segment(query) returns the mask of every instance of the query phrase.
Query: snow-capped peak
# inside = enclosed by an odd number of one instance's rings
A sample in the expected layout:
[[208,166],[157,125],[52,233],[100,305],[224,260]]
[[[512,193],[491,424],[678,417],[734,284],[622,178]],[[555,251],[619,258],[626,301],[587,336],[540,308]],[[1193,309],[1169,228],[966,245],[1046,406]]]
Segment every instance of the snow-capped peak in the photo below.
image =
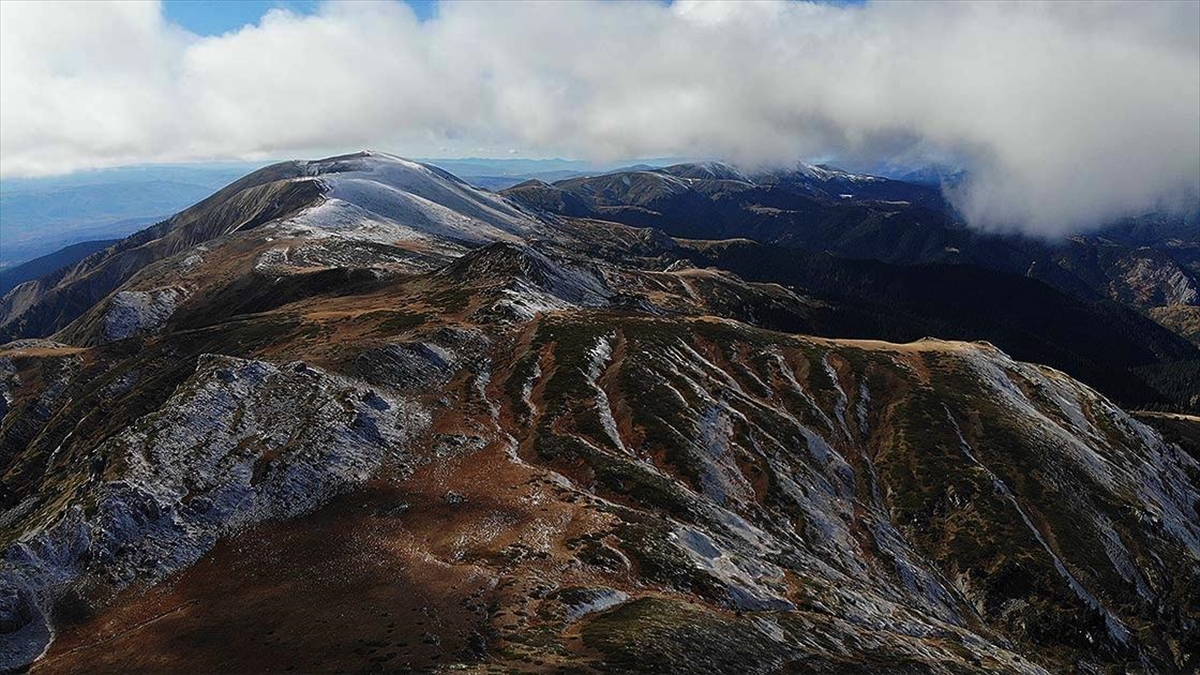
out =
[[321,183],[325,199],[323,203],[297,216],[291,223],[350,233],[369,225],[372,239],[394,239],[431,236],[475,243],[511,239],[533,227],[530,219],[501,196],[474,187],[439,168],[387,153],[375,151],[364,151],[359,153],[306,162],[305,173]]

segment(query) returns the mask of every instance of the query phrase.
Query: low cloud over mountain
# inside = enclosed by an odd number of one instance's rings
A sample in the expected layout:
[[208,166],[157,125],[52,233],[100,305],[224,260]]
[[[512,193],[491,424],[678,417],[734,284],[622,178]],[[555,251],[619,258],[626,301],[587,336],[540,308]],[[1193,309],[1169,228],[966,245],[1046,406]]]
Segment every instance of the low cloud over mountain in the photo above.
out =
[[446,3],[426,22],[400,3],[327,3],[308,15],[273,9],[258,23],[220,36],[200,37],[168,21],[160,6],[148,3],[4,4],[0,9],[0,169],[6,178],[128,163],[285,155],[364,145],[391,146],[408,154],[469,155],[566,155],[602,159],[643,156],[717,156],[747,164],[774,164],[803,158],[907,164],[948,163],[966,169],[972,178],[950,194],[956,205],[975,225],[1057,235],[1151,209],[1193,204],[1200,189],[1200,4],[1058,4],[876,3],[845,7],[802,3]]

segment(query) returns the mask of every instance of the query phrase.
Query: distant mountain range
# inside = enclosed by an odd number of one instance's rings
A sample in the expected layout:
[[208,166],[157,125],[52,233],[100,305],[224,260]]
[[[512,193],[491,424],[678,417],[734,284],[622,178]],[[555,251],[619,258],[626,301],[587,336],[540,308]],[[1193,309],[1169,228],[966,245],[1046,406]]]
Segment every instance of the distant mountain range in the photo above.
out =
[[1200,347],[1150,318],[1160,309],[1196,307],[1189,227],[1147,218],[1060,245],[980,234],[963,226],[936,188],[818,166],[750,173],[713,161],[518,184],[497,194],[436,166],[375,152],[268,165],[138,233],[11,289],[0,301],[0,666],[34,672],[432,670],[641,673],[1194,671],[1200,664],[1196,622],[1200,562]]
[[651,169],[676,163],[677,160],[663,159],[640,160],[636,162],[621,162],[604,164],[556,159],[531,160],[527,159],[428,159],[423,161],[451,172],[473,185],[491,190],[502,190],[529,180],[554,181],[585,176],[592,176],[609,172]]
[[761,243],[848,258],[870,259],[897,264],[967,264],[1038,279],[1084,302],[1115,301],[1164,321],[1169,327],[1191,336],[1186,326],[1195,324],[1200,295],[1200,210],[1173,216],[1155,214],[1114,223],[1093,234],[1053,242],[1016,235],[980,232],[965,225],[936,187],[841,171],[830,167],[799,165],[791,169],[745,173],[722,163],[702,163],[574,178],[554,182],[530,181],[510,188],[503,193],[533,209],[562,216],[610,220],[637,227],[652,227],[676,237],[702,239],[747,238]]

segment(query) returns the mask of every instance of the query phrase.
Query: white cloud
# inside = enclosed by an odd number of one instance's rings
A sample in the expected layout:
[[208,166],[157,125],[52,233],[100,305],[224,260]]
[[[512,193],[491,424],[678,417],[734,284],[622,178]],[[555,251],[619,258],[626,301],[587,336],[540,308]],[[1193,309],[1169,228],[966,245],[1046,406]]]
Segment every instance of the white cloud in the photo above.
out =
[[413,156],[485,148],[493,154],[564,155],[608,159],[643,156],[717,156],[748,163],[778,162],[813,156],[906,160],[950,156],[962,159],[975,178],[955,201],[974,223],[1057,233],[1155,207],[1184,194],[1200,192],[1200,3],[877,3],[856,7],[785,3],[444,3],[437,18],[421,23],[403,3],[329,3],[309,17],[274,9],[257,24],[222,36],[199,38],[166,21],[159,6],[148,3],[2,3],[0,7],[0,172],[10,177],[124,163],[293,155],[376,146]]

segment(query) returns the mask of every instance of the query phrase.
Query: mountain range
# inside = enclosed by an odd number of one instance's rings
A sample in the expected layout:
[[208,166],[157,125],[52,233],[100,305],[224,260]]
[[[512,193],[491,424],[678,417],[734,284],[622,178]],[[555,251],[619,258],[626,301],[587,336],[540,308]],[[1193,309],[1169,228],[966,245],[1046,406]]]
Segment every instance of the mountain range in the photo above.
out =
[[528,182],[491,193],[436,167],[382,153],[366,152],[261,168],[165,220],[7,292],[0,309],[0,668],[42,673],[159,671],[776,672],[1188,672],[1200,663],[1200,371],[1194,328],[1200,256],[1195,217],[1146,216],[1059,244],[971,230],[935,187],[808,165],[756,173],[713,161]]

